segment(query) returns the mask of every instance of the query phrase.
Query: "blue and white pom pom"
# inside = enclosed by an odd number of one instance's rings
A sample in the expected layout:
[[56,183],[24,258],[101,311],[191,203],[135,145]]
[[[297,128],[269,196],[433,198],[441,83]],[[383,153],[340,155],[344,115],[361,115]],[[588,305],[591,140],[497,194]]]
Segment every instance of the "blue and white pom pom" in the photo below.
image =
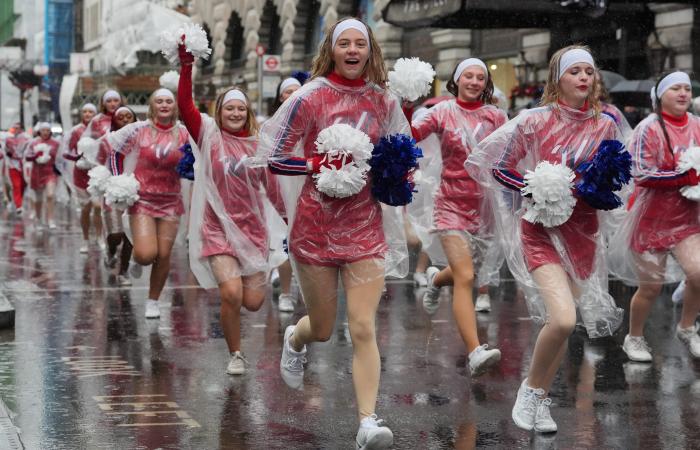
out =
[[138,192],[140,185],[133,174],[123,174],[110,177],[106,183],[105,198],[107,205],[120,209],[126,209],[140,199]]
[[403,100],[412,102],[427,95],[430,91],[430,87],[436,74],[432,66],[428,63],[415,58],[399,58],[394,65],[394,70],[388,73],[389,89],[399,96]]
[[99,197],[103,195],[107,187],[107,184],[112,175],[110,171],[104,166],[98,165],[88,171],[89,180],[87,190],[93,197]]
[[183,155],[178,163],[176,169],[180,177],[190,180],[194,180],[194,168],[195,158],[189,143],[185,143],[179,150],[183,153]]
[[600,145],[595,155],[590,161],[580,164],[576,171],[581,175],[581,179],[576,186],[576,191],[581,198],[592,207],[601,210],[611,210],[622,206],[622,200],[613,192],[620,191],[631,179],[631,155],[625,150],[625,146],[618,140],[603,140]]
[[81,169],[88,170],[96,166],[96,160],[99,149],[99,142],[91,137],[82,136],[77,145],[77,152],[83,156],[76,161],[76,166]]
[[574,172],[566,166],[542,161],[536,167],[534,171],[527,171],[524,177],[526,186],[521,189],[523,195],[531,195],[531,200],[527,204],[524,219],[532,223],[539,223],[546,227],[555,227],[563,224],[569,219],[577,202],[572,193],[573,183],[575,176]]
[[163,87],[172,91],[177,91],[179,83],[179,76],[178,72],[174,71],[173,69],[162,74],[159,78],[159,82],[161,87]]
[[[678,170],[682,173],[684,173],[691,169],[694,169],[700,173],[700,147],[690,147],[680,155],[678,166]],[[680,189],[681,195],[691,200],[700,201],[700,185],[695,186],[685,186]]]
[[49,162],[51,158],[50,153],[50,147],[44,143],[40,143],[35,146],[34,149],[38,154],[38,156],[35,161],[39,164],[45,164]]
[[[197,58],[208,59],[212,51],[209,47],[209,43],[205,31],[199,24],[191,23],[185,23],[173,33],[167,32],[163,32],[160,36],[161,51],[171,64],[178,65],[179,59],[178,48],[180,44],[184,44],[188,52]],[[185,38],[183,42],[182,38],[183,34]]]
[[411,137],[404,134],[396,134],[381,138],[374,148],[369,164],[371,168],[370,172],[372,181],[372,194],[379,201],[391,206],[401,206],[409,204],[412,200],[415,189],[416,178],[414,176],[418,167],[418,158],[423,157],[422,150],[416,146],[415,140]]
[[315,142],[318,154],[325,154],[331,159],[341,159],[348,156],[352,156],[352,161],[343,165],[339,170],[334,167],[321,167],[319,173],[313,175],[317,189],[324,194],[336,198],[345,198],[360,192],[366,184],[367,174],[370,168],[367,162],[372,154],[373,146],[368,135],[346,124],[334,124],[320,131]]

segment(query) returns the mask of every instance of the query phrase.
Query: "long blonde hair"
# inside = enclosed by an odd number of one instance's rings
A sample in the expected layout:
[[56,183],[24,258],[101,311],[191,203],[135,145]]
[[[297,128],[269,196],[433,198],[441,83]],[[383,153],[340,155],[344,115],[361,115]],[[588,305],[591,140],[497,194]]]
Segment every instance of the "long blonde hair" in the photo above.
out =
[[244,96],[246,100],[246,106],[247,110],[246,117],[246,122],[244,128],[251,136],[257,135],[259,130],[259,125],[252,108],[250,100],[246,92],[239,88],[234,86],[218,95],[215,102],[215,121],[220,130],[223,128],[221,117],[221,113],[223,105],[223,100],[228,92],[235,90],[239,90]]
[[[590,47],[583,45],[570,45],[555,52],[552,56],[549,63],[549,70],[547,82],[544,89],[544,93],[541,100],[540,105],[544,106],[551,104],[557,105],[560,98],[561,92],[558,81],[560,65],[560,61],[563,54],[572,49],[582,49],[592,54]],[[600,114],[602,107],[600,102],[601,88],[598,78],[600,77],[598,70],[595,68],[594,77],[591,90],[587,98],[589,106],[594,111],[596,118]]]
[[[381,49],[373,34],[372,30],[364,21],[359,20],[366,26],[369,38],[370,54],[362,76],[371,82],[385,89],[388,77],[386,68]],[[333,71],[335,65],[333,58],[332,38],[334,31],[338,24],[350,18],[347,17],[339,20],[328,29],[323,42],[319,49],[318,53],[314,58],[312,64],[311,79],[321,76],[326,76]]]

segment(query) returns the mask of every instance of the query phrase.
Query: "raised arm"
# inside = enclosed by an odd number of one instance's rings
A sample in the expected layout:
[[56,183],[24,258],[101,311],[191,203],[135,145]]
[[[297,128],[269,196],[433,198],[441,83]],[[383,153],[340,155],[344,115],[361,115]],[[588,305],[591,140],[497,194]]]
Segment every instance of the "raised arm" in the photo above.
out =
[[177,102],[181,118],[191,136],[199,143],[202,120],[200,112],[197,109],[192,98],[192,69],[194,58],[192,54],[187,52],[182,44],[179,49],[181,67],[178,88]]

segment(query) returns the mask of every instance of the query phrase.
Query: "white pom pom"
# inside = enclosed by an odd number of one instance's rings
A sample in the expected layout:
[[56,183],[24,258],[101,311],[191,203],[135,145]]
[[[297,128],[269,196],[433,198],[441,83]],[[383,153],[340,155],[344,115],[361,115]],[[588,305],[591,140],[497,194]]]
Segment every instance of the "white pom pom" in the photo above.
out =
[[433,68],[429,63],[422,61],[418,58],[399,58],[394,65],[394,70],[388,73],[389,84],[389,88],[404,100],[414,101],[421,97],[426,96],[430,91],[430,86],[436,74]]
[[50,152],[50,148],[46,143],[42,143],[35,145],[34,150],[38,155],[35,162],[42,165],[48,163],[51,159]]
[[105,199],[107,205],[120,209],[125,209],[139,200],[138,191],[140,187],[140,183],[136,179],[133,174],[123,174],[121,175],[113,176],[106,182]]
[[363,161],[370,158],[373,150],[373,146],[368,135],[361,131],[356,129],[349,125],[345,124],[335,124],[321,130],[316,139],[315,143],[318,153],[322,154],[327,153],[331,156],[348,155],[352,155],[353,159],[357,161]]
[[98,197],[104,194],[106,187],[108,181],[111,176],[110,172],[105,166],[99,165],[89,170],[88,174],[89,178],[87,190],[91,195]]
[[319,154],[327,154],[329,159],[338,159],[348,155],[352,156],[352,161],[343,165],[339,170],[334,167],[321,167],[320,172],[314,175],[316,186],[320,192],[335,198],[344,198],[359,193],[366,184],[367,174],[370,168],[366,161],[371,157],[373,146],[368,135],[346,124],[336,124],[323,129],[318,135],[315,142]]
[[[189,53],[198,58],[208,59],[211,53],[206,33],[199,24],[189,23],[185,23],[173,33],[167,32],[163,32],[160,36],[161,51],[171,64],[177,64],[179,60],[178,50],[178,46],[183,43]],[[181,37],[185,36],[184,43]]]
[[[684,152],[680,156],[677,168],[679,172],[684,173],[692,169],[694,169],[700,173],[700,147],[690,147]],[[680,189],[680,194],[691,200],[700,201],[700,186],[685,186]]]
[[558,164],[552,164],[546,161],[542,161],[536,167],[534,171],[528,171],[525,176],[526,185],[522,190],[522,194],[531,194],[532,198],[523,217],[531,223],[540,223],[546,227],[555,227],[561,225],[567,221],[571,215],[576,202],[571,190],[575,176],[574,172],[566,166]]
[[161,86],[168,89],[175,92],[178,88],[179,80],[179,76],[178,72],[174,71],[173,69],[162,74],[159,78],[159,82]]

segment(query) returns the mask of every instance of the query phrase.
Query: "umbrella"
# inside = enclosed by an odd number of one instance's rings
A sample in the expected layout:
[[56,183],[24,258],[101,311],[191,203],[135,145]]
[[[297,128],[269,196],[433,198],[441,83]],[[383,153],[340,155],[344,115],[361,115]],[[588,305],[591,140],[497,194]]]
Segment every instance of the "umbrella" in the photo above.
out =
[[651,107],[651,99],[650,94],[651,88],[655,86],[655,81],[651,80],[623,80],[618,83],[608,90],[613,99],[615,104],[624,106]]
[[626,81],[625,77],[617,73],[605,70],[600,70],[599,72],[606,87],[609,90],[615,86],[622,81]]

